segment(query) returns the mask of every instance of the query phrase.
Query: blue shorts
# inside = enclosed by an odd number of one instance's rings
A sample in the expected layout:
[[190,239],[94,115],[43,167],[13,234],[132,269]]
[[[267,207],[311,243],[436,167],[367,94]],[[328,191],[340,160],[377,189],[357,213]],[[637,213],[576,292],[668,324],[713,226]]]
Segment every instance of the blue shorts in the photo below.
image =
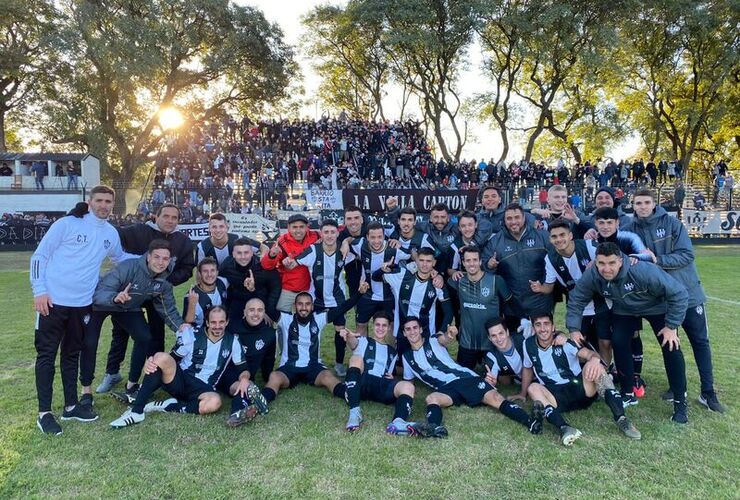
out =
[[384,404],[393,404],[397,399],[394,394],[395,387],[399,382],[398,380],[379,377],[372,375],[363,374],[360,383],[360,400],[373,401]]

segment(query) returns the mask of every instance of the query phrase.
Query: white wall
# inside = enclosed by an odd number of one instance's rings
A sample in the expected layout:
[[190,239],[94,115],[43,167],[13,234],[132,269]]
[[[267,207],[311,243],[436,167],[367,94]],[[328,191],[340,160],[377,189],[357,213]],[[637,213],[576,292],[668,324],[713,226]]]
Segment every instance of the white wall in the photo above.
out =
[[20,194],[14,194],[0,193],[0,213],[26,212],[30,211],[35,212],[66,212],[75,206],[76,202],[83,201],[81,192],[70,192],[70,194],[40,194],[32,191],[32,192]]

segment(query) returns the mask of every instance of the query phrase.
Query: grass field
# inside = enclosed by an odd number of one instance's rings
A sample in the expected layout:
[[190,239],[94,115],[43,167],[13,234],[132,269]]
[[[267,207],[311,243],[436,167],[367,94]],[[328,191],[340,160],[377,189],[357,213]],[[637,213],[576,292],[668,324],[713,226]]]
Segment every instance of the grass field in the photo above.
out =
[[[224,426],[229,404],[216,415],[204,416],[155,414],[136,427],[115,431],[107,425],[125,409],[106,395],[95,398],[100,418],[96,423],[63,423],[64,435],[56,437],[43,436],[35,426],[37,404],[34,381],[33,310],[27,268],[29,253],[0,253],[0,296],[4,302],[0,340],[0,498],[30,497],[77,498],[121,497],[249,498],[316,497],[387,498],[456,498],[491,497],[566,498],[574,495],[615,498],[739,498],[740,424],[738,373],[740,345],[734,338],[740,309],[737,272],[740,248],[699,248],[698,266],[710,299],[707,303],[718,393],[730,410],[724,415],[713,414],[698,406],[698,377],[688,342],[681,332],[689,382],[690,424],[681,428],[670,422],[671,406],[659,400],[658,394],[668,386],[656,340],[645,334],[645,377],[648,383],[647,396],[627,412],[644,436],[638,443],[620,436],[605,406],[599,402],[586,411],[569,414],[568,419],[585,434],[571,449],[562,448],[551,425],[540,436],[533,436],[498,413],[482,408],[457,408],[444,411],[449,440],[418,440],[385,436],[383,431],[393,409],[373,403],[363,404],[366,425],[356,434],[345,433],[346,406],[344,402],[307,385],[281,393],[268,415],[234,431]],[[423,419],[425,388],[418,391],[413,418]],[[63,402],[58,371],[53,402],[57,413]],[[331,360],[332,335],[324,335],[324,360]],[[105,326],[98,359],[105,357],[110,336]],[[563,306],[558,307],[558,325],[562,325]]]

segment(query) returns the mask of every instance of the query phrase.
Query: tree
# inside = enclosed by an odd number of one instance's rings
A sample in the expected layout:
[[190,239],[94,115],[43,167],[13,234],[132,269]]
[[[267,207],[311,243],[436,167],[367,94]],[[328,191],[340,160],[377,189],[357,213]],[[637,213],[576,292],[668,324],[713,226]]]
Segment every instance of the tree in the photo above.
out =
[[630,113],[636,126],[652,124],[655,138],[651,149],[657,151],[665,140],[674,159],[679,159],[687,170],[696,151],[711,152],[718,146],[711,141],[716,137],[726,143],[737,131],[737,100],[737,76],[740,71],[740,35],[737,29],[740,20],[737,1],[731,0],[705,1],[674,0],[642,2],[641,14],[624,19],[621,59],[627,69],[626,83],[620,104]]
[[[478,2],[471,0],[398,0],[389,2],[384,0],[366,0],[358,4],[357,12],[360,17],[381,20],[383,28],[381,44],[387,56],[396,80],[405,84],[419,99],[424,119],[432,125],[435,141],[442,155],[448,162],[459,161],[467,136],[467,123],[458,124],[461,102],[456,85],[460,70],[465,61],[465,54],[480,18]],[[451,131],[452,139],[445,137],[445,130]]]
[[331,107],[337,110],[347,110],[354,119],[385,119],[382,101],[385,93],[384,88],[389,80],[389,69],[386,55],[380,45],[381,25],[372,17],[361,17],[356,14],[357,2],[351,2],[346,8],[326,5],[316,7],[301,20],[308,31],[304,39],[308,54],[318,61],[315,67],[322,80],[320,87],[320,97]]
[[52,23],[56,14],[52,2],[45,0],[14,1],[0,2],[0,152],[6,151],[6,118],[12,110],[20,112],[35,98],[41,81],[49,76],[50,63],[53,50]]
[[160,109],[176,104],[186,110],[193,120],[204,120],[223,112],[227,106],[251,104],[257,111],[283,97],[294,66],[292,50],[282,41],[282,33],[278,27],[267,22],[261,12],[253,8],[233,5],[227,0],[67,0],[63,7],[64,18],[59,20],[59,36],[65,48],[65,65],[59,68],[54,88],[47,88],[47,101],[42,112],[49,117],[44,129],[58,143],[72,143],[81,145],[105,160],[105,175],[122,195],[140,166],[151,160],[162,143],[164,132],[157,121]]

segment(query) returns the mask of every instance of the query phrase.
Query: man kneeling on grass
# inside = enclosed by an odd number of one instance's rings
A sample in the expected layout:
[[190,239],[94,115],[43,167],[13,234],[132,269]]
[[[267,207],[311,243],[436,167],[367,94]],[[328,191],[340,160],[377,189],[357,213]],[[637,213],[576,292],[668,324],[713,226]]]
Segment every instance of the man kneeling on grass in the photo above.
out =
[[[215,306],[208,311],[205,326],[194,329],[188,328],[178,335],[176,347],[169,353],[160,352],[147,359],[144,369],[146,375],[133,405],[120,417],[109,424],[115,428],[127,427],[143,421],[147,412],[170,412],[204,414],[216,412],[221,407],[221,399],[218,390],[233,395],[232,415],[229,419],[230,425],[234,413],[243,413],[253,418],[258,413],[267,413],[267,404],[257,386],[249,380],[249,374],[241,345],[236,337],[225,329],[228,323],[226,310],[220,306]],[[173,397],[166,400],[147,403],[150,396],[161,387]],[[243,423],[248,418],[240,417],[238,423]],[[234,369],[226,368],[231,360]]]
[[405,436],[420,435],[416,423],[408,421],[411,411],[415,390],[413,382],[394,380],[393,374],[398,356],[395,348],[385,342],[390,330],[390,317],[382,311],[373,315],[374,338],[364,337],[345,329],[339,331],[342,337],[353,351],[346,377],[346,398],[350,408],[346,429],[351,432],[359,429],[363,420],[360,407],[360,400],[368,400],[395,406],[393,418],[386,428],[386,433]]
[[[640,439],[640,433],[624,414],[623,400],[619,392],[615,390],[611,377],[606,371],[597,353],[587,348],[579,348],[571,339],[562,346],[554,345],[555,331],[552,314],[547,312],[533,314],[531,320],[535,335],[525,340],[523,352],[522,392],[526,392],[533,401],[535,414],[544,411],[545,419],[559,429],[562,445],[569,446],[583,434],[567,423],[561,413],[589,407],[597,398],[597,394],[602,397],[609,408],[620,431],[628,437],[634,439]],[[533,377],[537,377],[537,382],[532,383]],[[586,361],[582,369],[580,361]]]

